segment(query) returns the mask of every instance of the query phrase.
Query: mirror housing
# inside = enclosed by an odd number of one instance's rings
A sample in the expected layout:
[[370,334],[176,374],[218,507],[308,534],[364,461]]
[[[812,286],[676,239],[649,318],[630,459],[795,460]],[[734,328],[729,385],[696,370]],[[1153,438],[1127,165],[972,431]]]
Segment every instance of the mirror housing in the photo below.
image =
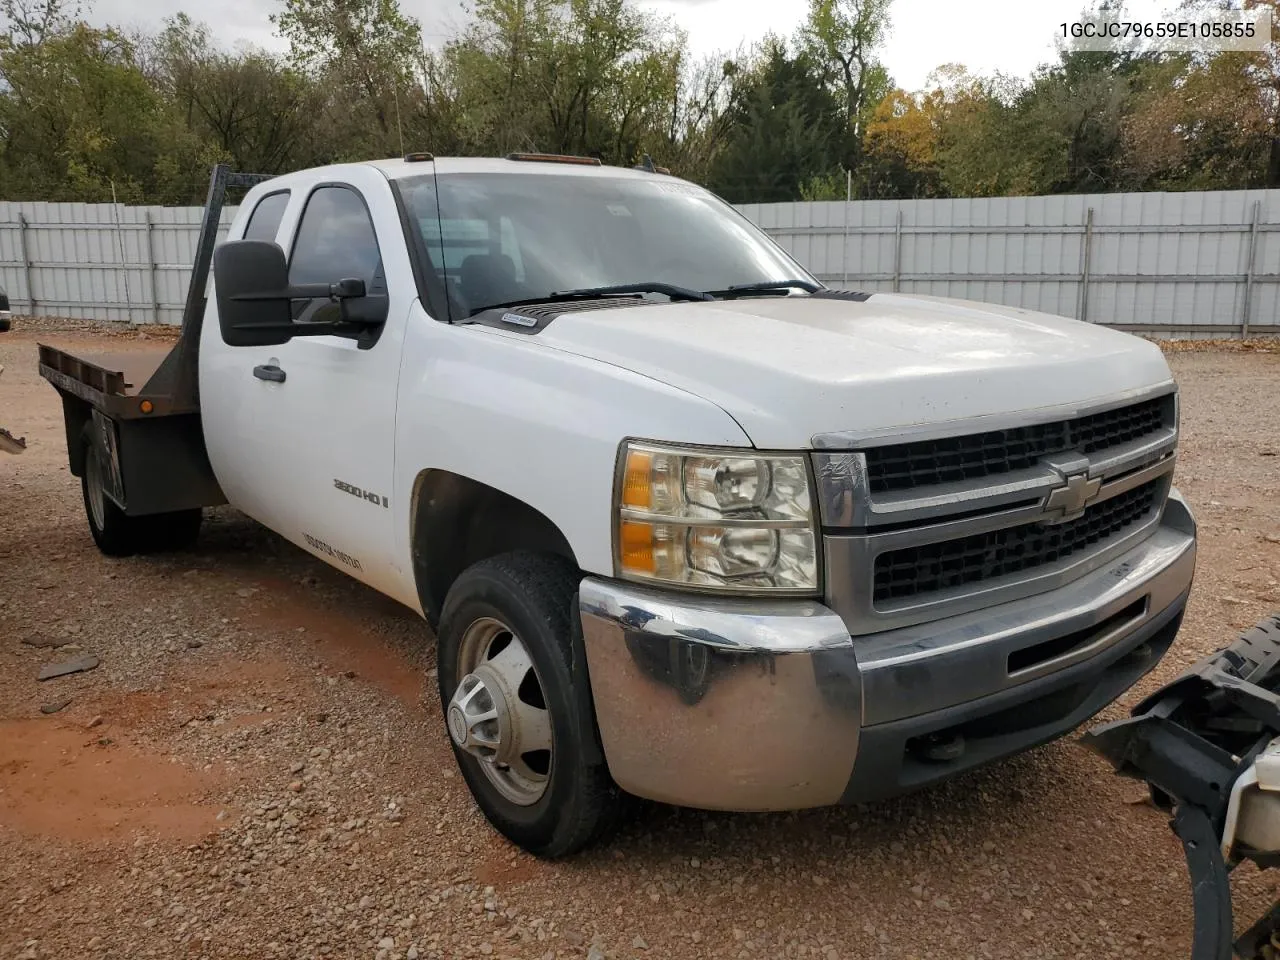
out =
[[213,253],[214,276],[220,327],[223,340],[230,346],[263,346],[284,344],[291,339],[293,323],[288,285],[288,267],[284,251],[272,241],[242,240],[224,243]]
[[328,296],[334,299],[358,299],[366,296],[366,283],[360,279],[350,278],[341,280],[336,283],[329,285]]
[[[267,346],[284,344],[294,337],[361,332],[385,322],[388,300],[385,296],[368,297],[365,280],[351,278],[329,283],[289,286],[288,266],[283,249],[273,242],[254,240],[224,242],[215,252],[213,262],[220,329],[224,342],[231,346]],[[292,304],[295,300],[328,299],[341,305],[341,322],[321,323],[298,323],[293,320]]]

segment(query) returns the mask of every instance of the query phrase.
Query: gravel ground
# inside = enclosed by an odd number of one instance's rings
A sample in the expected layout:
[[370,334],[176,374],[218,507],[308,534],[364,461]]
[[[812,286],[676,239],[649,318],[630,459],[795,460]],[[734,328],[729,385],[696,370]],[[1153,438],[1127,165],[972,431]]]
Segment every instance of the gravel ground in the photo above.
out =
[[[542,863],[512,848],[487,827],[457,774],[439,718],[432,637],[419,619],[227,509],[214,511],[196,553],[112,562],[95,552],[84,523],[77,481],[68,474],[58,396],[34,373],[36,337],[64,346],[129,350],[140,338],[85,325],[34,325],[20,321],[0,342],[0,423],[31,441],[26,455],[0,458],[0,957],[471,958],[1064,958],[1186,956],[1191,905],[1179,849],[1162,814],[1143,802],[1143,791],[1067,740],[922,794],[874,806],[766,816],[716,815],[645,805],[612,844],[565,863]],[[1170,353],[1183,388],[1184,436],[1179,482],[1198,512],[1203,537],[1199,577],[1182,637],[1157,671],[1103,716],[1110,717],[1280,604],[1280,351],[1200,348]],[[1271,876],[1244,870],[1236,880],[1238,915],[1250,920],[1278,896]],[[93,672],[37,683],[42,665],[89,655],[102,659]]]

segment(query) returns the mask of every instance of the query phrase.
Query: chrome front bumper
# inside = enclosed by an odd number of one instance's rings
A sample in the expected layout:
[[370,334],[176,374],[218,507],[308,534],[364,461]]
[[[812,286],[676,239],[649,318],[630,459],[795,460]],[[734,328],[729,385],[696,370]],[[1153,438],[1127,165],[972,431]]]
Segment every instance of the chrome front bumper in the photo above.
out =
[[[855,638],[839,615],[818,601],[755,601],[695,597],[594,578],[582,582],[579,599],[587,664],[604,753],[614,780],[629,793],[682,806],[745,811],[797,809],[892,796],[1054,739],[1081,725],[1153,667],[1173,641],[1194,575],[1195,523],[1183,499],[1174,492],[1154,535],[1115,560],[1057,590],[944,620]],[[952,744],[943,755],[925,749],[940,742]]]

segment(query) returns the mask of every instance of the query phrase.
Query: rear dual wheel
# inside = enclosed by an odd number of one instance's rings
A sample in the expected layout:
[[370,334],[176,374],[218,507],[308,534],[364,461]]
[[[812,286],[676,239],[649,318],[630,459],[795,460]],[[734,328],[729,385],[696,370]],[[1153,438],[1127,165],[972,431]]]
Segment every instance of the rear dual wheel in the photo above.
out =
[[537,856],[552,858],[568,855],[604,838],[618,824],[624,799],[608,774],[598,743],[593,713],[574,685],[572,623],[579,575],[572,565],[558,557],[515,552],[481,562],[462,574],[449,592],[441,619],[438,660],[440,694],[449,735],[464,779],[488,820],[513,842]]
[[140,517],[129,516],[108,497],[105,491],[106,466],[87,426],[82,435],[84,454],[81,482],[83,500],[91,534],[100,551],[107,556],[124,557],[145,553],[176,551],[191,546],[197,539],[202,521],[202,511],[197,509]]

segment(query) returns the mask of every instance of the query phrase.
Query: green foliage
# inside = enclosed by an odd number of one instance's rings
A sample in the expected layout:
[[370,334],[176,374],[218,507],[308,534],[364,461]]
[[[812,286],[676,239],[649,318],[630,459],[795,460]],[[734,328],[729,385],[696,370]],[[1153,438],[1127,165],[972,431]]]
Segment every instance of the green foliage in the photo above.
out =
[[149,76],[182,123],[190,158],[205,166],[211,157],[228,162],[238,169],[271,172],[285,171],[309,159],[304,151],[317,110],[324,104],[317,87],[298,71],[256,50],[232,55],[213,45],[207,27],[195,24],[184,14],[168,21],[165,29],[148,44]]
[[[1066,48],[1027,79],[975,76],[954,65],[938,70],[921,91],[895,88],[879,56],[890,23],[892,0],[811,0],[799,35],[698,62],[675,25],[627,0],[472,0],[470,22],[454,39],[436,48],[424,45],[420,26],[396,0],[275,0],[274,24],[290,48],[286,55],[221,47],[206,26],[180,14],[155,33],[137,35],[85,23],[76,0],[0,0],[0,198],[199,203],[213,162],[266,173],[426,149],[442,155],[500,155],[519,150],[591,155],[613,164],[632,165],[646,155],[736,201],[840,200],[851,185],[857,198],[1009,195],[1140,189],[1280,187],[1280,42],[1265,53],[1198,55],[1088,53]],[[1245,0],[1245,6],[1268,5],[1280,25],[1280,0]],[[1219,0],[1183,0],[1191,8]]]
[[477,0],[473,25],[461,38],[446,47],[441,68],[458,94],[460,132],[466,152],[505,152],[534,150],[598,156],[608,162],[632,163],[644,152],[660,153],[659,146],[675,137],[666,130],[669,114],[678,106],[685,40],[665,23],[621,0]]
[[800,199],[803,185],[839,166],[846,133],[841,105],[821,80],[820,68],[806,53],[790,54],[782,43],[774,41],[767,45],[762,55],[739,75],[729,107],[733,130],[708,173],[708,186],[732,202],[770,202]]
[[404,154],[402,102],[417,82],[415,71],[422,45],[420,25],[403,14],[396,0],[283,0],[283,11],[271,17],[281,36],[290,43],[292,66],[327,95],[317,115],[328,128],[330,156],[335,161]]
[[847,198],[850,185],[847,178],[836,172],[831,172],[811,177],[801,185],[800,191],[801,195],[800,199],[804,201],[841,201]]
[[6,196],[37,195],[50,200],[91,199],[110,200],[113,182],[121,199],[139,199],[144,193],[147,169],[155,163],[158,133],[163,125],[163,103],[137,67],[136,50],[129,40],[112,30],[96,30],[82,23],[70,23],[44,34],[37,43],[16,36],[0,37],[0,77],[5,89],[0,101],[0,128],[6,132],[0,178],[0,193]]
[[1184,56],[1151,66],[1136,78],[1134,108],[1125,119],[1123,131],[1127,179],[1131,188],[1169,190],[1280,187],[1280,0],[1255,0],[1245,6],[1267,6],[1272,9],[1273,42],[1266,53],[1227,53],[1208,58]]
[[891,0],[809,0],[809,14],[800,34],[800,46],[824,72],[824,81],[839,88],[843,96],[846,124],[855,135],[860,135],[871,113],[890,87],[889,75],[876,56],[876,49],[883,41],[889,28]]

